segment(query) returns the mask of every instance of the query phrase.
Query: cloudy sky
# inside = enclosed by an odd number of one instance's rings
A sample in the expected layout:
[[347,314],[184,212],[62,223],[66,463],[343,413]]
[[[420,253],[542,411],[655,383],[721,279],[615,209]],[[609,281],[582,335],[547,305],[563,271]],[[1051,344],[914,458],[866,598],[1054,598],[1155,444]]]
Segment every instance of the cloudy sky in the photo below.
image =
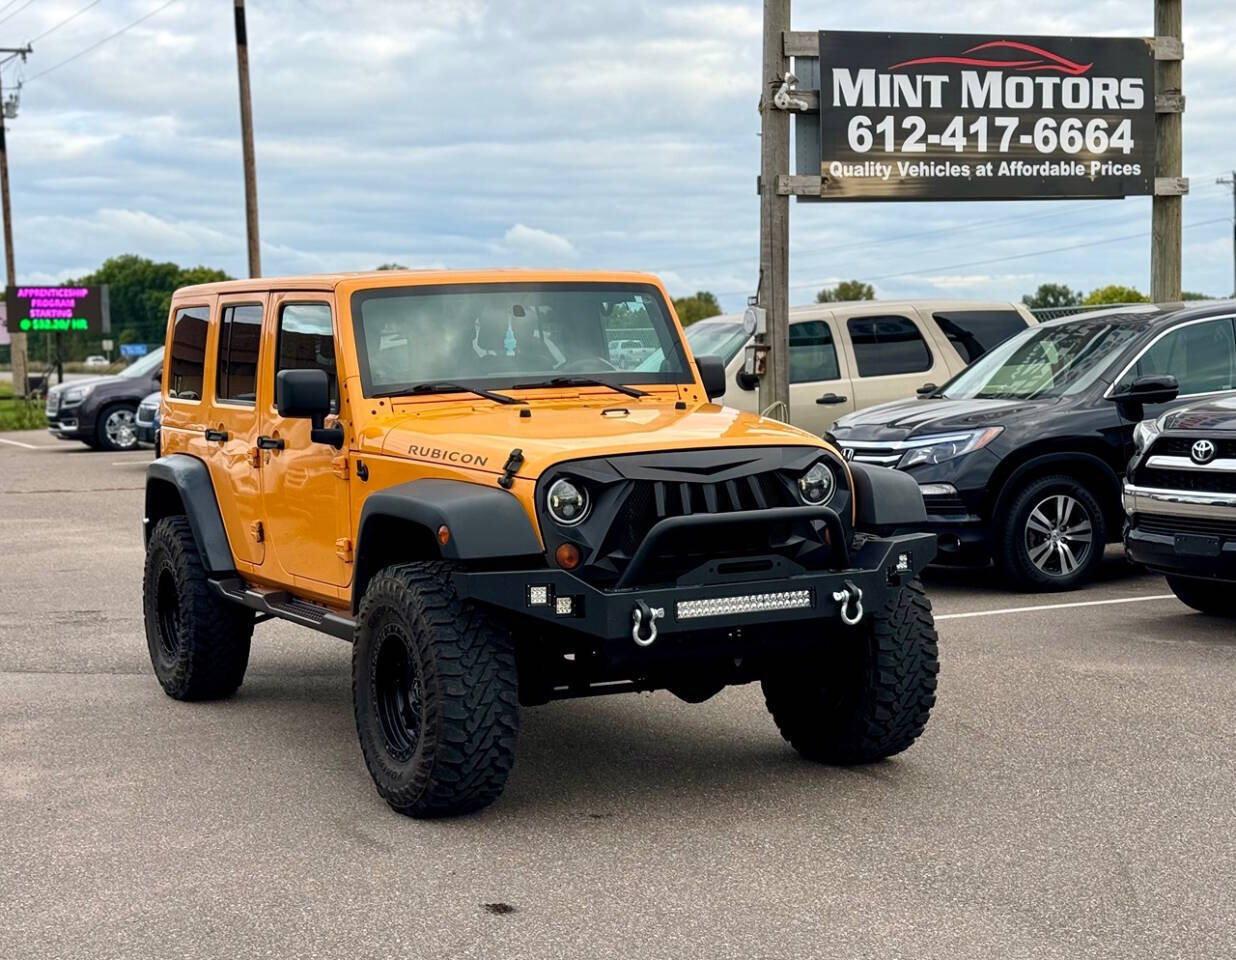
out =
[[[248,0],[264,272],[270,274],[370,268],[382,262],[455,267],[525,265],[639,268],[659,272],[676,294],[710,288],[735,310],[755,287],[757,241],[758,98],[761,12],[759,2],[392,0]],[[23,79],[20,114],[8,127],[19,281],[49,282],[87,272],[109,255],[125,252],[246,272],[232,5],[228,0],[175,0],[142,23],[70,62],[64,61],[162,5],[162,0],[0,0],[0,44],[34,43],[32,58],[4,69],[5,91]],[[818,286],[848,278],[872,279],[881,297],[949,295],[1015,298],[1048,280],[1086,289],[1113,281],[1148,288],[1150,200],[1104,202],[806,205],[791,209],[791,302],[809,301]],[[1189,0],[1185,12],[1185,169],[1193,188],[1184,203],[1184,287],[1216,295],[1232,291],[1232,193],[1213,181],[1236,164],[1236,48],[1229,42],[1236,16],[1231,0]],[[963,7],[954,0],[795,1],[794,28],[1150,35],[1152,0],[974,0]]]

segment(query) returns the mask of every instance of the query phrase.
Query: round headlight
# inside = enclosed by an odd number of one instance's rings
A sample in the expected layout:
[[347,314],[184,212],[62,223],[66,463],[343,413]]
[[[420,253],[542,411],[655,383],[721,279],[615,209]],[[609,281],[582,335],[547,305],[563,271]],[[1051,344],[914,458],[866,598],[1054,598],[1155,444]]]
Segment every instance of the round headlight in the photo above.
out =
[[804,502],[810,505],[825,505],[832,499],[836,489],[836,480],[833,472],[825,462],[816,462],[798,481],[800,495]]
[[557,479],[550,487],[547,494],[547,507],[552,518],[560,525],[570,526],[581,522],[587,514],[589,503],[586,491],[574,482],[566,479]]

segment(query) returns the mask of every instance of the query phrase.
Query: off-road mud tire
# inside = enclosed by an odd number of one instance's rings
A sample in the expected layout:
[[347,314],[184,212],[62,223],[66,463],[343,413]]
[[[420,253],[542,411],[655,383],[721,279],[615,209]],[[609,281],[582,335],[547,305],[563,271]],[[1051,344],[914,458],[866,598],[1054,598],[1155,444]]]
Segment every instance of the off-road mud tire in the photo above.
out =
[[254,624],[253,612],[217,595],[210,586],[187,517],[171,516],[159,520],[149,536],[143,582],[143,603],[148,649],[156,676],[167,695],[178,700],[205,700],[227,698],[240,687],[246,670]]
[[805,758],[829,764],[848,765],[874,762],[905,750],[923,733],[936,698],[938,666],[937,638],[930,604],[919,581],[911,580],[893,595],[883,609],[870,611],[861,623],[851,629],[831,620],[824,652],[813,654],[809,662],[789,662],[761,682],[767,707],[783,737]]
[[[518,671],[509,630],[489,612],[460,598],[450,577],[451,565],[441,562],[416,562],[386,567],[372,578],[362,600],[353,657],[353,702],[358,734],[365,761],[379,793],[394,810],[412,817],[425,818],[463,814],[483,808],[500,796],[513,765],[519,726]],[[402,670],[402,683],[388,679]]]

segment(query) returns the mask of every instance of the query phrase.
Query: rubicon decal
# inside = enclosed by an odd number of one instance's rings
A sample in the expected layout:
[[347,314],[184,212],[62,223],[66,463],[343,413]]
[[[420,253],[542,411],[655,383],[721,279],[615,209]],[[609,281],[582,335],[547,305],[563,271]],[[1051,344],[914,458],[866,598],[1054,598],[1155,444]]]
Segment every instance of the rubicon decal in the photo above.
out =
[[482,467],[487,466],[488,458],[479,454],[422,445],[413,444],[408,447],[409,456],[425,459]]
[[820,123],[821,197],[841,199],[932,199],[1125,196],[1152,192],[1154,144],[1153,51],[1139,38],[1009,37],[841,32],[820,33]]

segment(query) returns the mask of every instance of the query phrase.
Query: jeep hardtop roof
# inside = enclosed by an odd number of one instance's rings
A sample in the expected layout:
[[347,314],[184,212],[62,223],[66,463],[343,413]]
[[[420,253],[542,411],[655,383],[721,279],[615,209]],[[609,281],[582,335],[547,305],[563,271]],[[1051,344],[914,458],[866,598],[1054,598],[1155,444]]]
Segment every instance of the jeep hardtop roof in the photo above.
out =
[[176,292],[180,296],[193,296],[287,290],[332,290],[344,284],[354,287],[393,286],[412,284],[470,284],[492,282],[596,282],[659,283],[658,279],[650,273],[627,271],[523,269],[451,270],[433,269],[407,269],[401,270],[361,271],[299,276],[257,278],[222,281],[183,287]]

